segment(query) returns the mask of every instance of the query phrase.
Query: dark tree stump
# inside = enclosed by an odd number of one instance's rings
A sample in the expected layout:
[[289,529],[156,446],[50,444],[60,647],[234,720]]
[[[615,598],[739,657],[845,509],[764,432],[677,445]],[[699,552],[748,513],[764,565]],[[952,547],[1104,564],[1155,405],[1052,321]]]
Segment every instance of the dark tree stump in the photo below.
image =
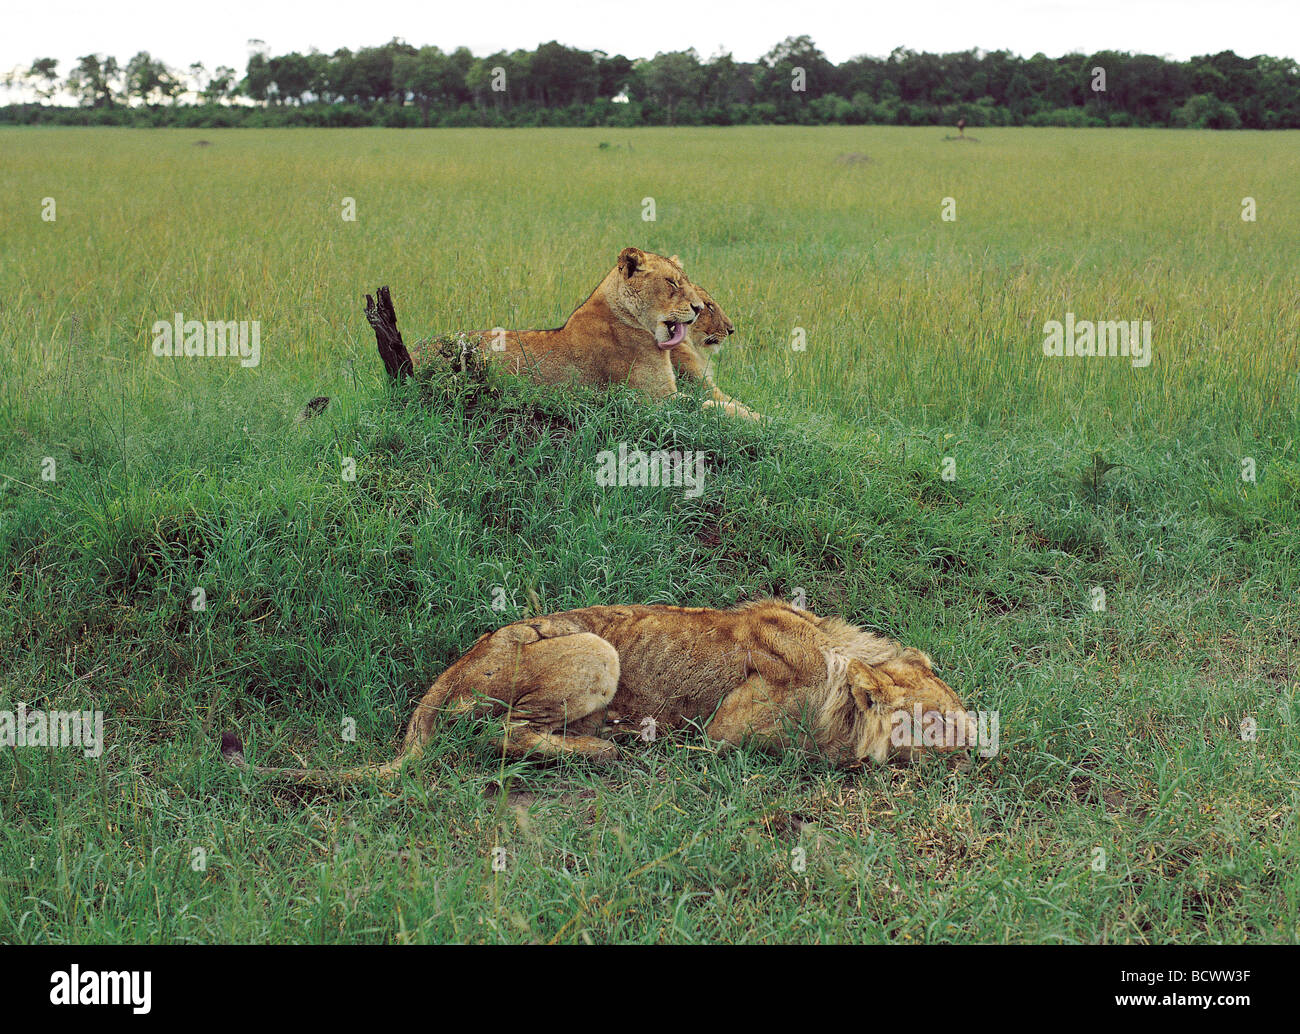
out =
[[379,354],[390,377],[400,382],[413,373],[413,363],[397,325],[395,312],[388,286],[382,286],[376,291],[377,300],[366,294],[365,316],[374,330]]

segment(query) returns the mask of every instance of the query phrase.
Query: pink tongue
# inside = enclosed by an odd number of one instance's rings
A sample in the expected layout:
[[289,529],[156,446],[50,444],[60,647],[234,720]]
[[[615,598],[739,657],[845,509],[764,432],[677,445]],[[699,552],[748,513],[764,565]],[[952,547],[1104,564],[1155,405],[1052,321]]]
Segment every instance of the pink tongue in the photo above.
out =
[[675,323],[676,329],[669,339],[659,344],[660,349],[669,349],[681,343],[684,339],[685,333],[685,324],[679,322]]

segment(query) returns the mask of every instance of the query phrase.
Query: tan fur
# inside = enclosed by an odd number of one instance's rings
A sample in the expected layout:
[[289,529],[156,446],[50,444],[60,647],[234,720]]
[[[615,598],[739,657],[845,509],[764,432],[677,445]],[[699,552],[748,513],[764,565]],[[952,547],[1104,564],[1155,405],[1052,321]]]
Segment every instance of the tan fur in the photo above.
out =
[[713,358],[720,350],[727,337],[734,333],[734,324],[709,293],[696,284],[696,290],[704,305],[704,309],[689,329],[686,342],[672,350],[672,366],[677,375],[704,382],[709,390],[710,398],[704,403],[705,407],[716,406],[721,408],[730,416],[759,421],[762,416],[719,390],[713,379]]
[[[713,382],[711,357],[735,327],[711,296],[688,279],[677,256],[667,257],[626,247],[614,268],[560,328],[545,330],[480,330],[457,335],[465,349],[475,349],[513,374],[547,384],[607,385],[625,383],[657,400],[677,393],[677,373],[706,382],[710,396],[704,407],[720,406],[728,416],[757,420],[761,416],[720,391]],[[440,360],[445,339],[418,342],[409,349],[412,366],[417,370]],[[330,400],[319,396],[307,404],[297,417],[299,424],[322,412]],[[687,332],[680,344],[666,348],[660,345],[669,339],[668,320],[684,324]]]
[[[821,618],[773,599],[726,611],[668,606],[598,606],[515,622],[483,637],[435,681],[410,718],[401,755],[389,763],[341,772],[293,769],[257,769],[295,780],[327,784],[393,776],[429,742],[440,714],[475,711],[502,724],[502,752],[513,757],[575,754],[606,762],[622,753],[612,736],[639,733],[648,717],[659,734],[696,722],[721,746],[750,742],[774,752],[795,746],[818,751],[843,764],[911,757],[920,744],[890,741],[896,712],[938,714],[973,746],[973,728],[956,693],[934,674],[927,655],[834,618]],[[228,733],[227,760],[246,768],[240,743]]]
[[[683,346],[660,347],[670,337],[669,320],[689,327],[705,306],[678,261],[634,248],[625,248],[614,267],[560,328],[545,330],[487,330],[468,333],[462,337],[513,374],[526,376],[540,383],[599,385],[626,383],[658,400],[677,392],[670,353]],[[412,361],[417,370],[438,355],[434,349],[412,349]]]

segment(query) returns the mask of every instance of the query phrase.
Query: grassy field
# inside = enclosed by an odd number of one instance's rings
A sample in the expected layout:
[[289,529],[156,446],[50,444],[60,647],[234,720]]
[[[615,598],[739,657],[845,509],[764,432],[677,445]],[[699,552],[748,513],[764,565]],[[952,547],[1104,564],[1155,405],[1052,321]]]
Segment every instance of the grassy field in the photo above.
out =
[[[1296,134],[981,129],[969,144],[932,128],[760,128],[715,130],[215,131],[21,130],[0,132],[0,708],[103,709],[105,750],[0,750],[0,941],[1219,942],[1300,940],[1300,382],[1300,154]],[[415,698],[480,633],[527,613],[531,592],[547,611],[610,602],[715,604],[802,591],[811,610],[844,615],[927,650],[970,707],[1000,714],[997,756],[841,773],[814,758],[710,753],[699,734],[657,740],[614,769],[501,763],[483,729],[453,724],[401,786],[338,794],[291,791],[223,768],[215,747],[221,729],[239,729],[258,762],[342,765],[390,757]],[[738,323],[718,368],[720,385],[773,418],[762,427],[733,426],[686,395],[653,408],[622,392],[564,394],[442,377],[395,392],[385,386],[360,296],[390,283],[406,338],[465,327],[558,325],[630,243],[680,257]],[[596,453],[619,443],[706,452],[705,492],[596,486]],[[153,356],[151,326],[179,312],[188,319],[260,321],[261,362]],[[1074,319],[1151,321],[1154,360],[1043,356],[1044,324]],[[293,416],[314,394],[336,401],[300,428]]]

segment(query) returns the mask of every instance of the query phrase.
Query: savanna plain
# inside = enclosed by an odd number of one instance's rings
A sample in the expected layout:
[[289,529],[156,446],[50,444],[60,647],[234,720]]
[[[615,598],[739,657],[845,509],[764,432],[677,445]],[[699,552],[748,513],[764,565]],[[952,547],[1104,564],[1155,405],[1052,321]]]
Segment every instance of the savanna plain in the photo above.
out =
[[[4,130],[0,141],[0,709],[103,710],[103,753],[21,747],[0,751],[0,942],[1294,942],[1300,938],[1300,419],[1300,150],[1295,133],[979,128],[964,142],[941,128],[757,127],[705,129],[363,130]],[[796,598],[924,649],[970,708],[999,714],[998,753],[838,771],[814,756],[714,752],[698,731],[639,744],[614,768],[503,761],[473,721],[452,722],[399,784],[334,792],[297,789],[222,767],[216,742],[235,728],[258,763],[344,766],[391,757],[415,699],[481,633],[530,613],[605,603],[730,604],[767,595]],[[391,388],[362,313],[363,294],[388,283],[406,340],[465,328],[557,326],[630,245],[678,256],[738,325],[716,365],[719,386],[771,418],[750,426],[701,408],[698,390],[649,406],[627,390],[564,392],[443,371]],[[704,452],[704,491],[596,484],[597,454],[619,446]],[[183,318],[258,322],[261,361],[154,355],[154,323]],[[1152,360],[1044,356],[1045,324],[1073,319],[1151,322]],[[314,420],[294,422],[306,400],[333,398]]]

